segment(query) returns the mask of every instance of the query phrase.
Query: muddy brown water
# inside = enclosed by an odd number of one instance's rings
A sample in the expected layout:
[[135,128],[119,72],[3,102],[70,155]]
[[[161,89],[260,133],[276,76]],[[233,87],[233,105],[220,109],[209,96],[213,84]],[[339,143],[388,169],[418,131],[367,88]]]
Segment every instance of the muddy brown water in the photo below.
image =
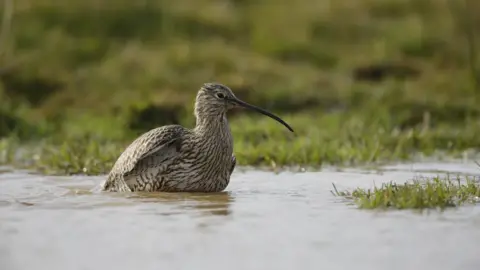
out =
[[352,189],[358,187],[371,187],[389,181],[404,182],[418,176],[433,176],[447,172],[458,174],[480,174],[478,167],[472,163],[424,163],[387,166],[375,171],[360,170],[308,172],[300,173],[285,172],[278,174],[262,171],[236,171],[226,191],[218,194],[121,194],[97,192],[95,188],[103,181],[105,177],[48,177],[4,168],[0,170],[0,270],[50,269],[74,270],[101,269],[140,269],[144,270],[205,269],[211,270],[238,269],[280,270],[287,269],[356,269],[403,269],[480,269],[480,205],[466,206],[441,212],[433,211],[418,213],[411,211],[362,211],[331,194],[333,182],[341,189]]

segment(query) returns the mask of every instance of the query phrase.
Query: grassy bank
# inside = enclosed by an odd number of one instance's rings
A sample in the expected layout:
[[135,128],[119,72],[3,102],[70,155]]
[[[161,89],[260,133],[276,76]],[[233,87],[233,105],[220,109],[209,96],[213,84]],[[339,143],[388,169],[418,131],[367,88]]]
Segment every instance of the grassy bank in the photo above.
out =
[[[320,166],[324,164],[347,165],[356,165],[366,163],[374,163],[409,159],[414,154],[422,153],[429,156],[465,158],[466,149],[480,145],[480,126],[473,123],[467,128],[454,128],[453,124],[431,128],[427,125],[401,130],[391,120],[373,116],[367,117],[363,114],[346,115],[345,112],[316,117],[309,114],[297,114],[285,118],[294,126],[296,133],[292,134],[282,126],[267,118],[237,117],[231,123],[235,141],[235,151],[240,165],[257,165],[275,167],[287,165]],[[108,172],[112,164],[130,140],[112,140],[93,135],[77,136],[64,136],[60,134],[27,141],[14,137],[9,137],[0,142],[0,161],[47,172],[64,174],[81,173],[95,174]],[[472,149],[470,155],[478,154]],[[437,153],[439,149],[444,151]]]
[[459,156],[470,150],[477,152],[480,147],[480,98],[479,39],[480,19],[475,16],[480,10],[477,1],[382,0],[370,0],[361,2],[300,0],[294,2],[273,0],[255,1],[171,0],[134,2],[121,0],[89,1],[72,0],[61,4],[50,0],[16,0],[12,9],[3,9],[0,56],[0,162],[31,168],[47,173],[105,173],[127,144],[139,134],[156,126],[175,123],[193,127],[193,100],[200,85],[208,81],[219,81],[230,86],[240,98],[270,110],[286,119],[297,133],[291,134],[273,121],[242,111],[230,115],[239,165],[292,165],[353,164],[406,159],[418,154],[432,155],[440,151],[442,155]]
[[402,184],[388,183],[372,189],[363,189],[359,188],[353,191],[340,191],[335,188],[333,194],[344,198],[355,203],[360,209],[441,209],[441,210],[452,207],[457,207],[465,204],[480,203],[480,179],[473,177],[468,177],[464,180],[459,177],[453,179],[449,177],[444,178],[436,177],[432,179],[417,179],[407,183]]

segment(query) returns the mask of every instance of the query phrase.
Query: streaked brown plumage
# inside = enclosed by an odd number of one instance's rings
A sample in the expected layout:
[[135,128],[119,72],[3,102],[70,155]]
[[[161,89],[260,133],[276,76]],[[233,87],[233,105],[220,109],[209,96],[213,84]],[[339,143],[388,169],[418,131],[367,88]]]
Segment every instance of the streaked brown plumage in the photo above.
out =
[[104,191],[139,191],[150,192],[154,191],[175,192],[220,192],[226,188],[236,164],[236,159],[233,153],[233,141],[226,115],[227,111],[236,107],[243,107],[250,108],[271,117],[284,125],[293,132],[292,128],[278,117],[264,110],[239,100],[227,86],[217,83],[206,83],[198,90],[195,105],[196,128],[188,129],[178,125],[169,125],[156,128],[145,133],[132,142],[119,157],[110,172],[103,186]]

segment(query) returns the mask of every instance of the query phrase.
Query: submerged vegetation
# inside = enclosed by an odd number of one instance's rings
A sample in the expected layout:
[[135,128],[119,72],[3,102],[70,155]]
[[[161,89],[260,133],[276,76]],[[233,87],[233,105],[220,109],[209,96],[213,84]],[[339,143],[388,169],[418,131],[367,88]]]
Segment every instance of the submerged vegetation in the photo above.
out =
[[480,18],[473,15],[480,12],[480,1],[380,0],[355,1],[273,0],[254,1],[242,0],[156,0],[135,2],[122,0],[82,1],[21,0],[4,2],[2,21],[0,56],[0,162],[54,174],[105,174],[126,145],[139,134],[157,126],[168,124],[194,125],[192,110],[195,93],[202,83],[215,80],[229,85],[241,99],[273,111],[289,122],[296,131],[292,134],[270,119],[244,111],[235,111],[230,116],[238,164],[276,166],[290,165],[355,164],[407,159],[420,155],[460,157],[477,154],[480,147],[480,75],[478,58]]
[[465,179],[455,178],[457,179],[434,177],[436,178],[423,180],[417,179],[409,183],[400,184],[392,183],[382,184],[381,187],[375,187],[372,189],[364,189],[358,188],[352,192],[346,191],[338,191],[334,184],[334,195],[343,197],[348,200],[353,202],[363,209],[386,209],[390,208],[399,209],[416,209],[435,208],[444,209],[450,207],[456,207],[468,203],[476,203],[480,202],[480,179],[473,177],[468,177]]

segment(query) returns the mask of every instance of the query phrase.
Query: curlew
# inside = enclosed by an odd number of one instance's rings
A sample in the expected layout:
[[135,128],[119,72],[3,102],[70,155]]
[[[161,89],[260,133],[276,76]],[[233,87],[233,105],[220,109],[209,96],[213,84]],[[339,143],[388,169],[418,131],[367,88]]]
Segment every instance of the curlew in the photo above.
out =
[[239,107],[249,108],[272,118],[284,125],[292,132],[294,131],[288,124],[277,116],[265,110],[247,103],[237,98],[228,86],[217,83],[205,83],[198,91],[195,102],[194,114],[196,118],[196,126],[192,130],[179,125],[167,125],[153,129],[140,136],[131,143],[119,157],[109,173],[105,182],[102,187],[103,191],[132,192],[138,191],[147,192],[219,192],[224,190],[230,182],[231,175],[236,165],[236,158],[233,152],[233,139],[227,119],[226,114],[228,110]]

